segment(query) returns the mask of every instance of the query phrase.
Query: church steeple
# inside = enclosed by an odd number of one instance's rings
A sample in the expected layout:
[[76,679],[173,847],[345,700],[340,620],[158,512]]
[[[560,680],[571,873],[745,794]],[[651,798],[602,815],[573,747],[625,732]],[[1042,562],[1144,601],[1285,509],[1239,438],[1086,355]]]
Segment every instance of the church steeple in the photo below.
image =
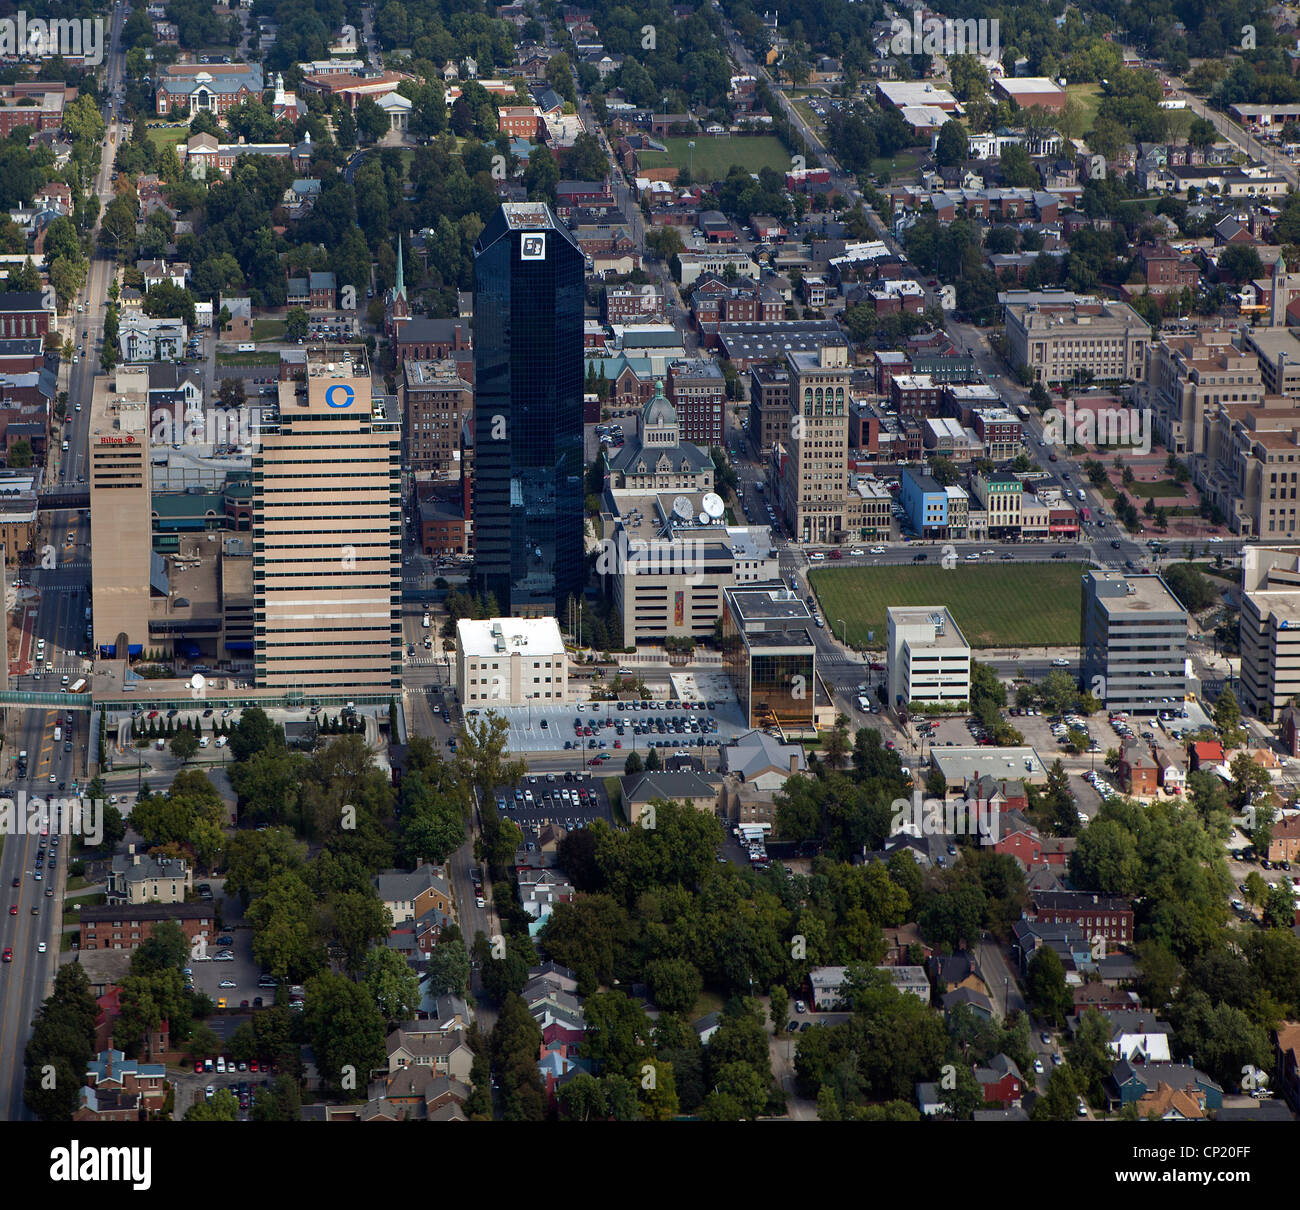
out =
[[396,279],[394,288],[395,294],[405,300],[406,296],[404,282],[402,237],[399,234],[399,244],[397,256]]

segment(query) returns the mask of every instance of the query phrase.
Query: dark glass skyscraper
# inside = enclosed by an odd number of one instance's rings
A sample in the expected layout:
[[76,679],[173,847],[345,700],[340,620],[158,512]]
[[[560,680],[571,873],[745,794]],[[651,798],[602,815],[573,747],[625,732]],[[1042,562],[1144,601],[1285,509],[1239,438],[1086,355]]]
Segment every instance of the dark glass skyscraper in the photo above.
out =
[[478,591],[493,593],[502,612],[515,616],[551,615],[562,618],[569,597],[580,598],[583,586],[582,441],[584,254],[544,203],[505,203],[486,225],[475,246],[474,350],[476,367],[474,505],[475,584]]

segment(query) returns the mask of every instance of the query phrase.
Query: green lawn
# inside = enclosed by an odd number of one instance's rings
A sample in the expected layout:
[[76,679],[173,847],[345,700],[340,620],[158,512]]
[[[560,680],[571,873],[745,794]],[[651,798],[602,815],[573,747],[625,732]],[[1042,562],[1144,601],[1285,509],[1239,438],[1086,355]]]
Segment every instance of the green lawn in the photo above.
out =
[[[968,642],[975,648],[1003,646],[1076,646],[1080,640],[1081,573],[1078,563],[958,565],[949,570],[937,564],[942,548],[931,548],[929,566],[818,569],[808,575],[828,624],[840,636],[840,618],[847,622],[850,646],[883,648],[886,637],[886,610],[887,606],[947,605]],[[867,631],[874,632],[874,640],[868,644]]]
[[1185,488],[1170,481],[1163,481],[1149,482],[1137,481],[1123,489],[1129,494],[1133,496],[1149,497],[1158,499],[1170,497],[1185,498],[1187,493]]
[[276,340],[283,339],[286,324],[284,320],[264,319],[254,320],[252,328],[253,341]]
[[628,822],[622,807],[621,794],[621,782],[619,776],[611,776],[602,778],[611,806],[611,812],[615,822],[624,824]]
[[1092,127],[1101,99],[1101,93],[1100,86],[1096,84],[1073,84],[1066,87],[1068,98],[1073,100],[1083,113],[1082,131],[1086,134]]
[[278,355],[268,352],[255,352],[217,353],[216,358],[216,365],[223,365],[234,366],[279,365]]
[[[662,140],[668,149],[667,155],[655,152],[642,153],[638,158],[642,166],[651,167],[668,163],[693,170],[696,180],[716,180],[725,178],[732,164],[739,164],[748,172],[757,173],[764,167],[771,167],[783,173],[791,168],[791,156],[774,135],[703,136],[696,135],[688,137],[669,137]],[[689,145],[693,141],[695,145],[693,153]]]
[[871,160],[868,171],[886,183],[909,176],[915,172],[919,159],[918,153],[901,152],[893,157],[878,157]]
[[150,126],[147,133],[150,140],[158,150],[169,144],[177,144],[189,138],[189,128],[185,126],[174,128],[170,128],[163,126]]
[[812,108],[806,100],[793,100],[793,105],[807,123],[811,129],[820,134],[824,128],[823,119]]

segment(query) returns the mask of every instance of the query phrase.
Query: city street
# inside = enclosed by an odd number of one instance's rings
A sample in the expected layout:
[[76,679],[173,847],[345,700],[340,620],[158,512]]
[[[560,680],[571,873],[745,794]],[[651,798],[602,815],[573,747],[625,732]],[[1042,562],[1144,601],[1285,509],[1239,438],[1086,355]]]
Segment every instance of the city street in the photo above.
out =
[[[32,869],[39,837],[13,835],[6,837],[0,860],[0,881],[19,914],[0,913],[0,947],[13,946],[14,962],[0,966],[0,1119],[31,1120],[22,1098],[24,1075],[22,1055],[35,1013],[51,988],[60,948],[60,918],[70,845],[65,840],[55,875],[36,882]],[[90,531],[88,512],[66,511],[42,514],[43,539],[57,554],[54,569],[35,567],[22,572],[38,593],[35,635],[45,638],[54,667],[68,667],[68,656],[84,649]],[[99,362],[94,340],[101,334],[108,288],[114,270],[113,260],[99,255],[91,260],[87,284],[80,297],[86,312],[63,317],[79,349],[85,341],[88,353],[70,368],[68,417],[62,433],[51,440],[55,483],[72,488],[85,472],[92,381]],[[76,714],[72,753],[52,739],[56,715],[51,711],[10,709],[0,782],[45,795],[85,776],[88,714]],[[94,184],[104,206],[112,197],[112,165],[123,126],[117,115],[117,103],[111,100],[104,115],[110,127]],[[124,59],[120,43],[124,11],[114,7],[105,79],[110,95],[123,78]],[[28,780],[14,784],[13,761],[20,749],[29,752]],[[19,677],[10,683],[15,688],[58,688],[59,684]],[[61,439],[69,441],[68,457],[58,449]],[[64,542],[69,531],[76,537],[71,549]],[[37,952],[44,941],[47,953]]]

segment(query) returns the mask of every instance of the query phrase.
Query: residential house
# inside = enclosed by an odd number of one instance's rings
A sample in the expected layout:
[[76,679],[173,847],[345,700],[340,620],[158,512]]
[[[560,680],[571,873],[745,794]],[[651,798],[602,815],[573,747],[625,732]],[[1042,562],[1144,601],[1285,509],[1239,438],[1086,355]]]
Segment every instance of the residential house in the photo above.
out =
[[1121,1060],[1115,1064],[1105,1082],[1107,1100],[1112,1111],[1131,1103],[1139,1102],[1149,1094],[1156,1092],[1160,1084],[1189,1093],[1203,1109],[1216,1111],[1222,1107],[1223,1089],[1206,1074],[1188,1065],[1158,1062],[1137,1065]]
[[655,802],[674,802],[713,814],[718,814],[720,795],[720,780],[714,777],[707,777],[691,772],[666,773],[645,772],[621,779],[623,809],[630,823],[634,826],[641,824],[642,818]]
[[164,1064],[146,1064],[134,1059],[127,1059],[123,1051],[111,1048],[100,1052],[89,1062],[85,1075],[85,1085],[101,1094],[116,1092],[129,1096],[133,1094],[138,1095],[141,1108],[160,1108],[165,1096],[166,1070]]
[[974,1074],[981,1086],[986,1104],[997,1103],[1007,1107],[1018,1105],[1024,1092],[1024,1081],[1015,1062],[1002,1052],[991,1059],[987,1067],[975,1067]]
[[[405,1026],[393,1031],[386,1039],[387,1074],[391,1076],[409,1069],[424,1069],[438,1076],[448,1076],[469,1084],[473,1055],[462,1031],[435,1032],[436,1025],[416,1032]],[[415,1027],[427,1026],[427,1022],[414,1022]]]
[[171,903],[185,902],[186,892],[193,888],[193,871],[184,857],[174,858],[138,853],[134,844],[128,844],[126,854],[115,855],[110,862],[106,892],[106,902],[110,904]]
[[447,916],[453,915],[451,892],[442,868],[426,862],[419,865],[410,873],[394,869],[380,872],[371,879],[381,900],[390,913],[394,926],[420,918],[435,910]]
[[218,315],[224,310],[230,318],[221,328],[220,336],[223,341],[243,343],[252,341],[252,325],[251,300],[247,297],[223,297],[219,299]]
[[1137,739],[1127,739],[1121,750],[1117,772],[1121,788],[1129,796],[1142,798],[1156,796],[1159,786],[1159,768],[1148,747]]
[[1296,861],[1300,853],[1300,812],[1283,816],[1273,824],[1266,857],[1272,863]]
[[[1099,1010],[1110,1030],[1109,1049],[1116,1058],[1136,1065],[1154,1062],[1171,1062],[1171,1041],[1172,1027],[1166,1022],[1156,1020],[1152,1011],[1124,1008]],[[1082,1013],[1075,1020],[1074,1027],[1076,1031],[1082,1018]]]

